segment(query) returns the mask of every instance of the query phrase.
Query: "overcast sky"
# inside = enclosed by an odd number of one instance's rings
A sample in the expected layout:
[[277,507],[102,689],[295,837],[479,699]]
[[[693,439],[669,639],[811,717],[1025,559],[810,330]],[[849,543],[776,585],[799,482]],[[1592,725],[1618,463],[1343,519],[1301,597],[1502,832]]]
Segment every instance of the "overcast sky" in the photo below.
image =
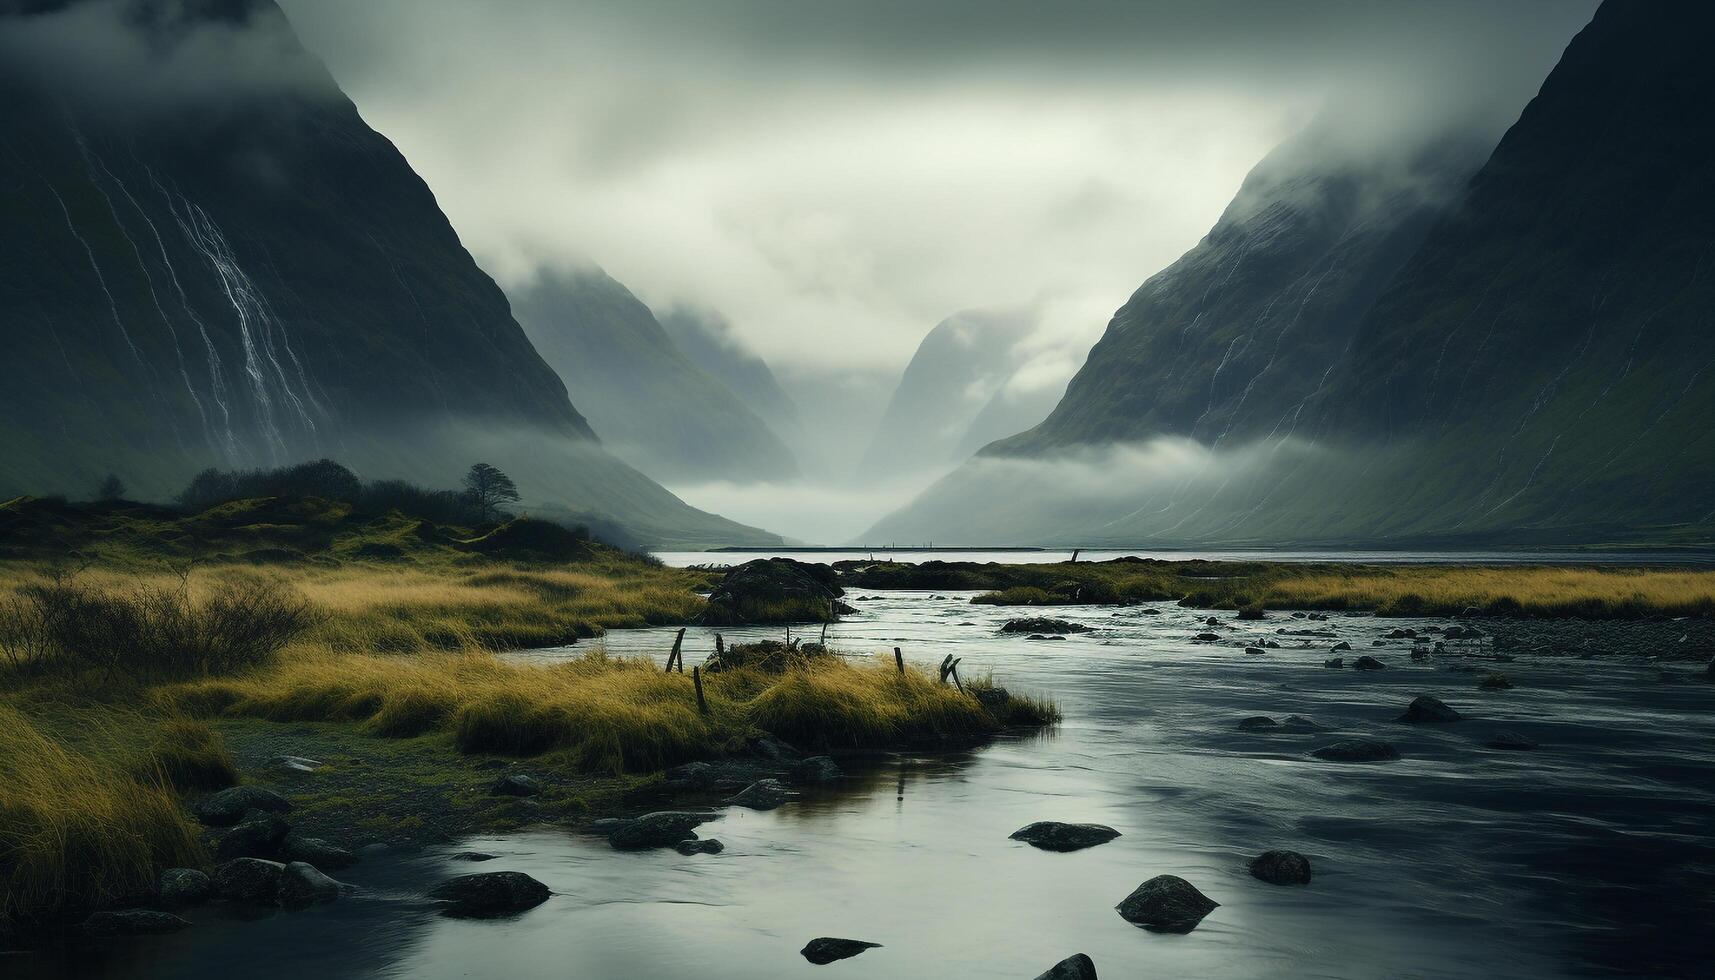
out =
[[322,58],[371,124],[394,140],[431,186],[477,259],[506,286],[526,280],[539,265],[595,260],[657,308],[685,301],[719,308],[759,353],[783,366],[898,369],[933,324],[961,308],[1039,304],[1049,336],[1085,348],[1134,288],[1197,241],[1218,215],[1251,165],[1334,94],[1374,94],[1392,126],[1437,126],[1449,113],[1503,126],[1526,102],[1596,0],[1130,0],[845,0],[609,0],[605,2],[422,0],[281,0],[306,44]]

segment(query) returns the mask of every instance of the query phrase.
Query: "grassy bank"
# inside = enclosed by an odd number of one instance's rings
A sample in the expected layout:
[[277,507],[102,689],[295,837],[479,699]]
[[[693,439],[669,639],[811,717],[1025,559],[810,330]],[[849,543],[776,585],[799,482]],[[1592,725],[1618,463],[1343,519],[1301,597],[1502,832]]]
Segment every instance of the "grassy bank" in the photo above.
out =
[[1631,618],[1655,615],[1715,616],[1715,571],[1687,568],[1380,566],[1369,565],[1183,561],[1177,562],[1123,559],[1115,561],[1021,565],[927,562],[920,565],[842,563],[843,581],[856,588],[985,589],[971,601],[983,604],[1032,606],[1170,601],[1201,608],[1238,609],[1246,607],[1335,610],[1372,610],[1382,615],[1455,615],[1470,609],[1485,615],[1564,616]]

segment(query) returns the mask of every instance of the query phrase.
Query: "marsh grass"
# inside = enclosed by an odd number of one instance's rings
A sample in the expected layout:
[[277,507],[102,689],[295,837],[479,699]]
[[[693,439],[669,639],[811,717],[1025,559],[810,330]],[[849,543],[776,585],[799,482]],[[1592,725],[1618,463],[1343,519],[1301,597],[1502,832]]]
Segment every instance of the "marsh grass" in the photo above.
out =
[[106,746],[100,751],[79,751],[60,733],[45,732],[20,711],[0,703],[0,918],[27,920],[74,913],[148,892],[160,871],[171,866],[204,866],[207,857],[175,794],[151,760],[131,758]]

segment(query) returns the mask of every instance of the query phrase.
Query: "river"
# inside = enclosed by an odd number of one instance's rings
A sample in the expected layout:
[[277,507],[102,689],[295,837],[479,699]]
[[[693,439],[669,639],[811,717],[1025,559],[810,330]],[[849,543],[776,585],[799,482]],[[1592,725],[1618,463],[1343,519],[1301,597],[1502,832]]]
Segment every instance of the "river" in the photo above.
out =
[[[1408,639],[1371,647],[1387,630],[1435,623],[1340,614],[1316,623],[1273,613],[1264,622],[1225,622],[1221,645],[1195,642],[1207,613],[1166,605],[1058,608],[1054,612],[1098,630],[1051,643],[996,632],[1017,611],[968,604],[969,595],[854,591],[860,614],[830,629],[829,643],[858,655],[898,647],[923,663],[958,654],[966,677],[992,671],[997,683],[1056,699],[1066,720],[1049,734],[1005,738],[971,753],[893,756],[770,813],[733,809],[701,831],[727,844],[722,855],[614,852],[604,841],[551,827],[368,861],[342,874],[362,891],[327,907],[238,923],[216,908],[197,912],[197,929],[56,959],[24,957],[19,976],[520,978],[861,976],[1030,978],[1072,952],[1090,953],[1102,977],[1566,977],[1602,974],[1706,975],[1715,888],[1715,726],[1713,686],[1663,683],[1646,656],[1586,659],[1524,656],[1504,665],[1514,689],[1479,692],[1474,675],[1449,668],[1493,654],[1487,647],[1414,664]],[[474,868],[450,856],[473,847],[502,856],[474,869],[527,871],[557,892],[545,905],[512,921],[469,922],[440,919],[414,897],[436,880]],[[1143,880],[1165,872],[1186,878],[1222,905],[1188,935],[1151,934],[1125,923],[1112,907]],[[1039,852],[1007,837],[1037,819],[1107,823],[1124,836],[1072,855]],[[1246,860],[1271,847],[1304,851],[1316,869],[1308,887],[1269,886],[1248,876]],[[1403,759],[1373,766],[1319,762],[1308,750],[1344,734],[1388,737]],[[884,944],[831,967],[810,967],[797,951],[816,936],[850,937]],[[1415,694],[1436,694],[1470,717],[1453,725],[1413,726],[1394,721]],[[1255,714],[1307,716],[1328,730],[1316,735],[1245,734],[1236,722]],[[612,653],[665,656],[673,630],[611,632],[604,642]],[[1389,664],[1385,671],[1326,670],[1322,664],[1339,638]],[[1540,741],[1536,752],[1494,752],[1482,743],[1503,728]],[[692,628],[686,642],[692,664],[713,646],[711,635]],[[1254,656],[1231,644],[1268,638],[1283,646]],[[581,654],[583,646],[518,655],[545,660]],[[726,630],[729,642],[780,630]],[[1324,629],[1334,636],[1293,636],[1278,630]]]

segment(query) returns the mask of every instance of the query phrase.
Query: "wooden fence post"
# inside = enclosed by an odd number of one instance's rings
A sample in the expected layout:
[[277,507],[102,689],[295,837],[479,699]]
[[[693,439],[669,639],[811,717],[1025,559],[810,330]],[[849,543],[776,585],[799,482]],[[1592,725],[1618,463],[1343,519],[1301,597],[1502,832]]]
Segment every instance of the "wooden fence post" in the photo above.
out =
[[896,665],[898,673],[904,674],[905,670],[901,648],[897,646],[894,649]]
[[678,663],[678,672],[683,673],[683,665],[682,644],[686,630],[685,628],[679,628],[665,669],[670,673],[674,668],[675,661]]
[[694,666],[692,672],[695,691],[699,713],[707,715],[708,709],[704,696],[703,685],[700,674],[700,667]]
[[724,657],[724,640],[722,635],[717,633],[715,637],[716,655],[717,661]]

